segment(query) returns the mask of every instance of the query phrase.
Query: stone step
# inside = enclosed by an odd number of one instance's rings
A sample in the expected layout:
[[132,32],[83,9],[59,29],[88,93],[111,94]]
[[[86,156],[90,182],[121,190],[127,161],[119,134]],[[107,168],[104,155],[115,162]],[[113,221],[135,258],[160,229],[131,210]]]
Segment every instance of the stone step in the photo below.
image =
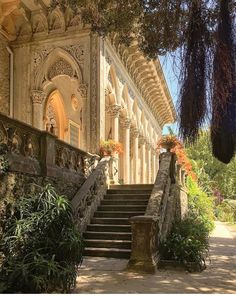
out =
[[114,248],[127,249],[131,249],[131,241],[129,240],[108,240],[90,239],[85,239],[84,242],[86,247],[101,248]]
[[126,212],[135,211],[144,211],[146,210],[146,206],[142,205],[101,205],[103,206],[98,206],[98,211],[122,211]]
[[128,219],[129,218],[103,218],[93,217],[91,220],[91,224],[106,224],[111,225],[109,224],[116,225],[130,225],[130,223]]
[[89,224],[87,227],[87,231],[102,232],[131,232],[131,226],[127,225],[111,225],[93,224]]
[[117,199],[118,200],[114,199],[115,200],[106,199],[101,201],[101,205],[121,205],[119,206],[126,205],[143,205],[147,206],[148,202],[148,199],[143,200],[135,199],[131,200]]
[[131,251],[126,249],[108,248],[85,248],[84,253],[85,256],[102,257],[119,258],[129,259],[130,257]]
[[83,235],[84,238],[87,239],[94,239],[111,240],[131,240],[131,233],[123,232],[102,232],[86,231]]
[[149,200],[150,196],[150,194],[107,194],[104,196],[104,200]]
[[132,189],[108,189],[107,192],[107,194],[146,194],[150,196],[150,195],[152,191],[152,190],[143,189],[145,190]]
[[94,213],[94,217],[114,218],[129,218],[135,216],[144,215],[145,211],[132,211],[128,212],[120,211],[97,211]]
[[154,185],[155,184],[126,184],[122,185],[110,185],[110,188],[108,189],[124,190],[130,189],[129,190],[133,189],[137,190],[135,189],[142,190],[152,190]]

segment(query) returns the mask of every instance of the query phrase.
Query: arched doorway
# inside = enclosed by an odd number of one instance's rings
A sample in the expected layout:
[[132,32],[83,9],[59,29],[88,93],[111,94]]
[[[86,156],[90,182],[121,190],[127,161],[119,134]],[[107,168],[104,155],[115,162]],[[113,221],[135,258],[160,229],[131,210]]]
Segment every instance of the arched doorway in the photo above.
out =
[[55,135],[60,139],[66,141],[68,141],[67,137],[68,131],[68,118],[67,118],[63,102],[63,100],[59,91],[55,90],[50,94],[48,98],[45,106],[44,119],[44,126],[45,130]]

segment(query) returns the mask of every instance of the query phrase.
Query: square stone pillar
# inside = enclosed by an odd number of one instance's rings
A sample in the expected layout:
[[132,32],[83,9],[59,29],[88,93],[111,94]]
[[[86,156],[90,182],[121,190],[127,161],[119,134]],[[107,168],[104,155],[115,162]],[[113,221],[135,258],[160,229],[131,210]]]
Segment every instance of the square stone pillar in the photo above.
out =
[[155,273],[158,260],[158,254],[157,249],[158,245],[157,241],[158,233],[158,219],[154,217],[150,216],[136,216],[129,219],[131,224],[132,234],[132,241],[131,256],[126,269],[139,272]]

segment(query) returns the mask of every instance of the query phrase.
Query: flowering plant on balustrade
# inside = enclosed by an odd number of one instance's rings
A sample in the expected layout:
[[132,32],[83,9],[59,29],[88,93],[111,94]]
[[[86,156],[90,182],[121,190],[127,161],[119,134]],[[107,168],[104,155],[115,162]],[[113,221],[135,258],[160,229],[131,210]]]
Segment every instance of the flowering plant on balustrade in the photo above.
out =
[[157,145],[157,149],[164,148],[168,151],[175,153],[177,157],[177,163],[181,165],[184,170],[186,171],[187,175],[191,176],[193,180],[197,181],[197,177],[195,173],[193,172],[192,165],[186,153],[183,145],[179,139],[174,135],[164,135],[166,136],[162,136]]
[[121,143],[117,141],[110,139],[105,141],[106,140],[101,141],[100,146],[100,152],[101,156],[114,156],[116,154],[121,154],[123,151],[123,147]]
[[163,148],[167,150],[167,151],[173,148],[177,145],[181,143],[180,142],[176,136],[174,135],[164,135],[166,136],[162,136],[159,141],[158,140],[157,147],[158,149]]

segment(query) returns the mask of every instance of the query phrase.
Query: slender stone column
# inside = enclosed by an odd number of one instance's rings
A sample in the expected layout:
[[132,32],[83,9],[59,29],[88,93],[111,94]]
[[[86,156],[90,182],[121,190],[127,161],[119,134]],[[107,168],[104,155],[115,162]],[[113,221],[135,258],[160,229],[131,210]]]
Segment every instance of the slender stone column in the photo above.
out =
[[121,107],[120,105],[111,105],[110,107],[109,105],[108,112],[113,119],[113,138],[115,141],[119,141],[119,115]]
[[139,132],[137,128],[133,128],[132,130],[131,128],[131,134],[134,140],[133,141],[133,147],[134,163],[133,167],[134,173],[134,183],[137,184],[138,184],[138,166],[139,156],[138,158],[139,148],[138,146],[139,142]]
[[140,137],[141,153],[141,182],[139,182],[145,184],[146,182],[146,149],[145,144],[146,140],[145,137],[141,136]]
[[148,185],[150,182],[151,184],[151,177],[152,173],[151,168],[151,147],[150,143],[148,143],[146,144],[147,150],[147,179],[146,177]]
[[152,178],[153,176],[152,181],[152,183],[154,183],[156,178],[157,173],[156,166],[156,151],[153,147],[152,150]]
[[125,184],[130,184],[130,130],[131,120],[128,118],[127,118],[123,120],[122,119],[121,123],[125,130],[125,139],[124,156],[124,180]]
[[43,91],[37,90],[33,90],[31,96],[32,101],[33,105],[33,126],[41,130],[43,130],[43,101],[45,100],[46,96],[46,95]]
[[[113,139],[116,141],[119,141],[119,117],[121,106],[119,105],[112,105],[107,108],[107,110],[108,114],[112,117],[113,121],[112,130]],[[118,155],[116,155],[113,160],[112,163],[112,171],[116,173],[113,174],[113,178],[112,182],[114,183],[118,183],[119,175],[118,177],[119,165],[119,159]]]

